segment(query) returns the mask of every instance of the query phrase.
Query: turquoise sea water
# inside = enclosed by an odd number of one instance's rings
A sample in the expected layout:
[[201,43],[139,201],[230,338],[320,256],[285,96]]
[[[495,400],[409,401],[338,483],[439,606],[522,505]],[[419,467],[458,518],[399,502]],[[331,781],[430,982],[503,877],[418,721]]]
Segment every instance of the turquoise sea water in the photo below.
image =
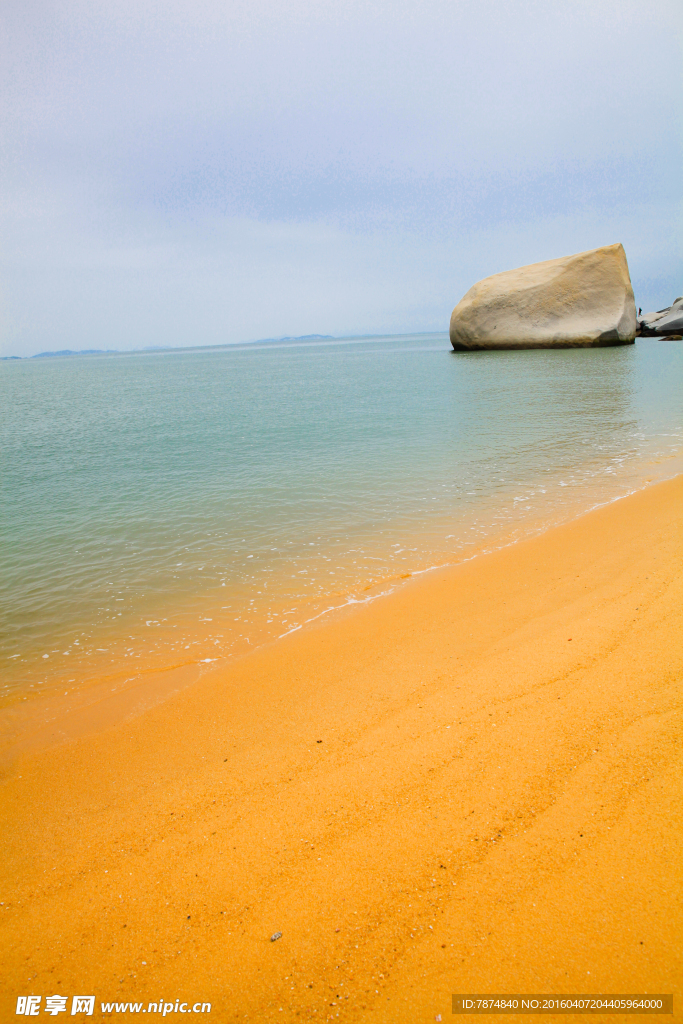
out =
[[633,490],[649,478],[674,474],[683,444],[683,343],[655,339],[612,349],[453,354],[445,334],[306,343],[258,344],[222,349],[35,359],[0,363],[2,474],[0,505],[0,660],[5,694],[26,694],[65,680],[72,684],[108,665],[177,661],[217,659],[283,633],[349,600],[366,600],[405,576],[527,534]]

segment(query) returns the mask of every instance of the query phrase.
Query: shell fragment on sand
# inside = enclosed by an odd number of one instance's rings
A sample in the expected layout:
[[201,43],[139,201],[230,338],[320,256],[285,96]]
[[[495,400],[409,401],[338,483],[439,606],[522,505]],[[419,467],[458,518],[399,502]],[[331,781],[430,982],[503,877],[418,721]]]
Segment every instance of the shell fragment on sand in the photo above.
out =
[[455,350],[548,348],[565,347],[600,347],[633,343],[636,335],[636,309],[625,252],[621,243],[504,272],[481,280],[470,289],[453,310],[450,325],[450,340]]

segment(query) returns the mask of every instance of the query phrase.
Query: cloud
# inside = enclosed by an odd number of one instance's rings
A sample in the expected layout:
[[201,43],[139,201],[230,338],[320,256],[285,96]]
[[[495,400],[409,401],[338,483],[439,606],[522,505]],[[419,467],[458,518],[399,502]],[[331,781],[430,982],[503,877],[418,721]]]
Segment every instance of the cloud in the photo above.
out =
[[618,240],[626,244],[635,285],[648,290],[645,305],[661,305],[683,289],[680,242],[681,77],[679,8],[675,3],[580,2],[570,5],[489,2],[262,2],[25,2],[6,4],[2,67],[5,202],[3,212],[3,355],[61,347],[138,347],[142,344],[195,344],[292,333],[433,329],[446,326],[450,308],[475,278],[508,267]]

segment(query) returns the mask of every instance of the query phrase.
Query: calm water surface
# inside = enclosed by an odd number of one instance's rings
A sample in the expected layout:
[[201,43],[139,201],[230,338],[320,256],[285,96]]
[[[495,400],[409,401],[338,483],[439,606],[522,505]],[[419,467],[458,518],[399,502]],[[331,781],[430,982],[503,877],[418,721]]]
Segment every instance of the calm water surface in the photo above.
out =
[[365,600],[404,576],[529,533],[642,486],[645,479],[676,472],[674,458],[683,450],[683,343],[653,340],[615,349],[453,354],[444,334],[298,344],[260,344],[216,350],[33,359],[0,363],[2,474],[0,502],[0,659],[3,693],[22,697],[64,682],[77,683],[102,664],[127,665],[217,659],[283,633],[348,600]]

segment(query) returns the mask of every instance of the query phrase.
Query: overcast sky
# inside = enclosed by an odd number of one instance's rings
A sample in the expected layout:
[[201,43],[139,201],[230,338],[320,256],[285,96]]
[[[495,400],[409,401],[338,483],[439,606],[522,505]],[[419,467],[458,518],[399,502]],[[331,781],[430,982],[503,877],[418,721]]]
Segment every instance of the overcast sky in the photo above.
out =
[[638,305],[658,309],[683,292],[683,65],[681,0],[540,0],[224,0],[2,0],[2,198],[1,355],[28,355],[45,350],[214,344],[285,335],[388,333],[447,330],[451,308],[477,279],[502,270],[619,241],[625,245]]

